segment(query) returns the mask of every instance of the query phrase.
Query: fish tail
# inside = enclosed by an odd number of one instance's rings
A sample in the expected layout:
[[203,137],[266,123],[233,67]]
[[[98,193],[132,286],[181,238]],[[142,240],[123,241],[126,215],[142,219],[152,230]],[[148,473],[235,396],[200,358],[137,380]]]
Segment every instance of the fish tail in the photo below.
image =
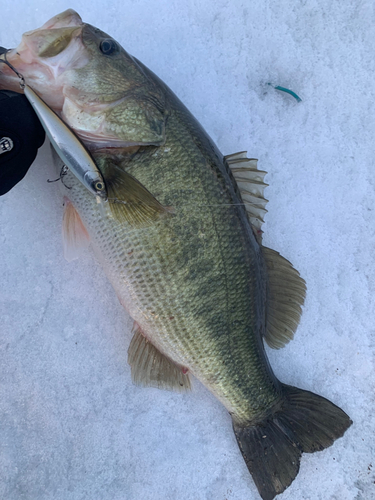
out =
[[233,421],[233,426],[237,441],[247,466],[263,500],[271,500],[278,494],[282,493],[292,482],[298,473],[300,460],[302,452],[310,453],[322,450],[332,445],[335,440],[343,435],[352,422],[346,413],[328,400],[311,392],[286,385],[282,385],[284,397],[280,404],[257,425],[247,426],[242,426]]

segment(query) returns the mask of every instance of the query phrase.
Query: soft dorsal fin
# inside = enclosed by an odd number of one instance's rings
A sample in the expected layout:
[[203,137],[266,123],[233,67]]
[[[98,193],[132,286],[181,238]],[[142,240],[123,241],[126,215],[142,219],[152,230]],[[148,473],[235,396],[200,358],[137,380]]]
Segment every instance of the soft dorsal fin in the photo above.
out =
[[293,337],[299,323],[306,292],[306,283],[300,276],[298,271],[294,269],[291,263],[277,252],[267,247],[262,247],[263,255],[267,266],[269,290],[267,304],[267,311],[265,339],[267,343],[271,348],[278,349],[284,347]]
[[64,255],[65,259],[69,262],[78,258],[82,253],[90,244],[90,237],[78,213],[71,202],[65,198],[65,203],[62,230]]
[[137,324],[135,322],[134,335],[128,348],[128,362],[131,367],[131,377],[134,384],[146,387],[153,387],[161,389],[172,390],[179,392],[183,392],[191,389],[191,385],[189,375],[164,355],[147,339],[143,335]]
[[261,229],[263,219],[267,211],[265,207],[268,201],[264,197],[264,189],[268,186],[263,180],[267,172],[258,170],[257,167],[257,160],[247,158],[245,151],[225,156],[227,162],[236,181],[246,208],[250,222],[254,229],[260,241]]

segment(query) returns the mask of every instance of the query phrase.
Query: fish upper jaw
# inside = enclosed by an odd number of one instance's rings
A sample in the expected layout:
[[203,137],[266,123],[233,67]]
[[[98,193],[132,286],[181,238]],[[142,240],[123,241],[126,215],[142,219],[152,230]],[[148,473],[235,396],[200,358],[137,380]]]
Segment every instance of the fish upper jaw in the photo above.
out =
[[65,27],[82,26],[83,24],[82,20],[78,13],[72,9],[67,9],[67,10],[53,17],[44,24],[40,29],[49,29]]

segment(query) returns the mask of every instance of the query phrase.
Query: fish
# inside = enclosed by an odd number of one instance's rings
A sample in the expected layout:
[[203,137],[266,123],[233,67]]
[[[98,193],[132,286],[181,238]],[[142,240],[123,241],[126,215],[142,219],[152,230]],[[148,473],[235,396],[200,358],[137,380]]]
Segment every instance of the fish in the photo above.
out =
[[[266,210],[264,171],[258,169],[257,161],[243,152],[224,156],[198,122],[170,89],[149,69],[125,51],[117,41],[97,28],[83,22],[78,13],[69,9],[46,22],[41,28],[25,33],[19,46],[7,53],[7,58],[29,85],[71,129],[90,152],[109,189],[107,203],[100,203],[70,171],[61,186],[65,202],[63,221],[64,255],[69,260],[75,259],[91,244],[122,304],[134,321],[133,333],[128,352],[132,380],[136,385],[184,392],[190,390],[192,377],[199,379],[225,407],[231,416],[235,437],[247,467],[263,500],[271,500],[286,489],[298,474],[302,453],[311,453],[331,446],[352,424],[350,417],[339,407],[317,394],[282,383],[273,372],[265,352],[265,343],[276,349],[282,348],[292,339],[299,323],[306,292],[306,283],[290,262],[262,243],[262,225]],[[3,63],[0,68],[0,87],[19,91],[19,77]],[[57,169],[62,167],[62,160],[54,154]]]

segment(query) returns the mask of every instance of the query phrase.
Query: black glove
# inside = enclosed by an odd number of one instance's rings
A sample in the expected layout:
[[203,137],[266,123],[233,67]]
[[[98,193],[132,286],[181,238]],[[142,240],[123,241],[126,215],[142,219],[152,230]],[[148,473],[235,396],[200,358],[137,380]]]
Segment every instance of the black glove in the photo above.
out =
[[[45,132],[33,109],[23,94],[19,94],[8,90],[0,90],[0,196],[6,193],[10,190],[24,177],[35,158],[39,147],[44,143],[45,137]],[[7,50],[0,47],[0,54]]]

